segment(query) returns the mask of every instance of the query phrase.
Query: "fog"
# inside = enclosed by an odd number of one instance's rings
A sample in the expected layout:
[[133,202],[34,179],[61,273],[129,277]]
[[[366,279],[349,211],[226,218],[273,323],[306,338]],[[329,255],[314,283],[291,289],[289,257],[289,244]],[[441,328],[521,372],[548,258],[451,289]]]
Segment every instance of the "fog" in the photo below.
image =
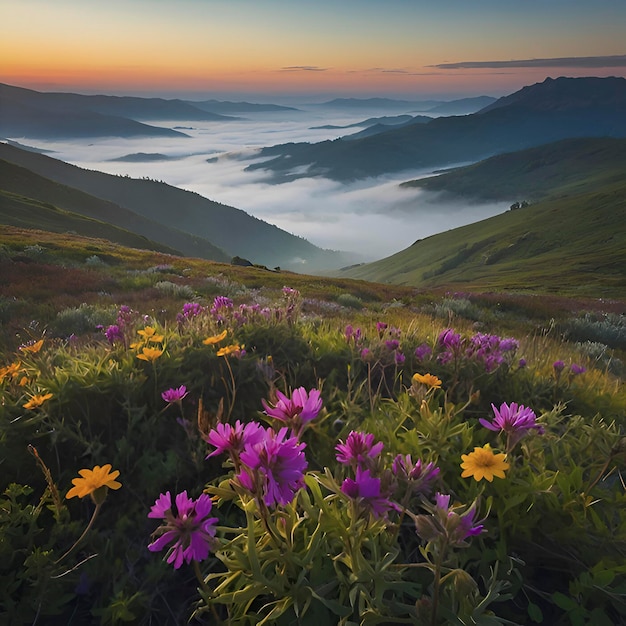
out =
[[[332,139],[361,130],[357,128],[343,130],[315,129],[310,127],[328,124],[340,126],[360,121],[369,117],[400,114],[383,110],[338,111],[318,106],[299,111],[246,114],[246,118],[225,122],[187,122],[183,121],[150,123],[179,130],[190,137],[129,139],[109,138],[84,141],[27,141],[31,146],[53,151],[48,155],[88,169],[138,178],[147,177],[196,192],[208,198],[243,210],[252,215],[308,240],[319,247],[356,253],[360,260],[375,260],[402,250],[418,239],[496,215],[508,209],[508,203],[469,204],[460,200],[442,202],[438,196],[415,189],[401,189],[398,183],[434,174],[430,170],[412,170],[345,184],[321,177],[305,178],[281,184],[271,184],[268,171],[245,172],[245,166],[258,161],[259,148],[283,143]],[[165,156],[164,160],[120,161],[114,160],[140,153]]]

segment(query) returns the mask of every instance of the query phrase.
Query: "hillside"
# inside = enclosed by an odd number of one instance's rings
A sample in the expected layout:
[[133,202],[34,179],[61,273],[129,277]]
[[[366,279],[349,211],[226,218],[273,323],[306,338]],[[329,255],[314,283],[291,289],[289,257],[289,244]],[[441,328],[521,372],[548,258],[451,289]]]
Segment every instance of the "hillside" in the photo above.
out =
[[[173,187],[161,182],[128,178],[82,169],[47,156],[21,150],[0,142],[0,158],[21,166],[49,179],[117,205],[169,228],[174,228],[207,240],[222,249],[230,256],[240,256],[260,264],[314,272],[338,267],[350,262],[350,257],[342,253],[324,250],[299,237],[291,234],[235,208],[212,201],[198,194]],[[199,256],[194,250],[181,249],[184,254]]]
[[499,155],[469,166],[463,167],[435,176],[403,183],[401,187],[416,187],[435,192],[444,192],[460,196],[482,200],[524,200],[533,201],[547,196],[572,195],[591,187],[618,182],[623,179],[626,171],[626,139],[608,138],[583,138],[564,140],[530,149]]
[[557,78],[534,86],[524,97],[501,99],[479,112],[463,116],[439,117],[426,124],[412,124],[360,139],[326,141],[318,143],[293,143],[265,148],[256,156],[269,157],[265,161],[249,165],[247,170],[266,170],[276,183],[304,176],[324,176],[335,180],[346,181],[409,169],[442,167],[465,162],[472,162],[498,154],[520,150],[566,138],[583,137],[626,137],[626,78],[589,79],[585,78]]
[[[60,232],[74,231],[87,236],[105,238],[123,245],[166,251],[173,253],[191,255],[215,261],[227,262],[231,259],[225,252],[204,239],[161,224],[117,205],[45,178],[29,170],[0,159],[0,223]],[[49,209],[44,215],[43,208]]]

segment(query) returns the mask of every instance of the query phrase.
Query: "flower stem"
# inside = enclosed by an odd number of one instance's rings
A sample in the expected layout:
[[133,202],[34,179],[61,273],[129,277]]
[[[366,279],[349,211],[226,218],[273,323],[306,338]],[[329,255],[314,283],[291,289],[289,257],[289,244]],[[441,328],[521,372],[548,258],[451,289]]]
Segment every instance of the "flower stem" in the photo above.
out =
[[59,563],[67,557],[85,537],[93,525],[97,516],[102,505],[100,502],[95,508],[91,518],[87,526],[81,535],[71,547],[58,559],[54,563],[55,565]]

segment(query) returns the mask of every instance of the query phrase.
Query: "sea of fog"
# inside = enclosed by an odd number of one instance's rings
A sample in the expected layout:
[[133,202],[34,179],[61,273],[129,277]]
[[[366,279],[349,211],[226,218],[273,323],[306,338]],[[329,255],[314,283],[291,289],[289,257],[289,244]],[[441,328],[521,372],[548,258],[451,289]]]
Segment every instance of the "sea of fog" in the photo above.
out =
[[[398,114],[383,110],[340,110],[313,106],[298,111],[246,114],[244,118],[226,122],[204,122],[164,121],[150,124],[173,128],[185,133],[189,137],[120,139],[116,138],[67,141],[27,141],[31,145],[51,151],[49,156],[89,169],[136,178],[147,177],[198,193],[215,201],[241,209],[252,215],[308,240],[319,247],[356,253],[355,261],[379,259],[406,248],[418,239],[496,215],[506,210],[509,203],[469,204],[462,201],[444,202],[432,194],[418,190],[399,188],[400,182],[434,174],[425,170],[411,170],[345,184],[321,177],[305,178],[273,185],[268,171],[245,172],[245,166],[257,161],[259,148],[290,142],[315,142],[359,132],[362,128],[340,130],[311,128],[323,125],[343,126],[373,117]],[[164,155],[168,160],[120,161],[115,159],[140,153]]]

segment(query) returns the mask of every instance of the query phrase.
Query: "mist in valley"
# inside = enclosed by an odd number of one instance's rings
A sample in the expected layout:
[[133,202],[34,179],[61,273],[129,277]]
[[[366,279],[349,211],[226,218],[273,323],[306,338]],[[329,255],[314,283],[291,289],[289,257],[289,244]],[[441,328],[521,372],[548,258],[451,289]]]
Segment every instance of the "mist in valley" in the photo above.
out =
[[472,204],[465,200],[443,200],[438,195],[416,189],[399,188],[401,182],[435,174],[428,170],[411,170],[345,184],[321,177],[307,177],[273,185],[271,175],[264,170],[244,171],[249,164],[259,162],[258,151],[263,147],[292,142],[317,142],[359,132],[363,127],[343,130],[313,127],[326,126],[347,126],[371,117],[421,113],[415,110],[401,111],[384,109],[350,110],[315,105],[292,111],[249,114],[227,122],[150,121],[151,124],[176,129],[189,137],[125,139],[116,138],[64,141],[24,140],[33,147],[50,151],[49,156],[86,168],[118,175],[158,180],[202,195],[212,200],[241,209],[252,215],[308,240],[321,248],[351,252],[355,262],[376,260],[404,249],[419,239],[499,214],[508,209],[509,203]]

